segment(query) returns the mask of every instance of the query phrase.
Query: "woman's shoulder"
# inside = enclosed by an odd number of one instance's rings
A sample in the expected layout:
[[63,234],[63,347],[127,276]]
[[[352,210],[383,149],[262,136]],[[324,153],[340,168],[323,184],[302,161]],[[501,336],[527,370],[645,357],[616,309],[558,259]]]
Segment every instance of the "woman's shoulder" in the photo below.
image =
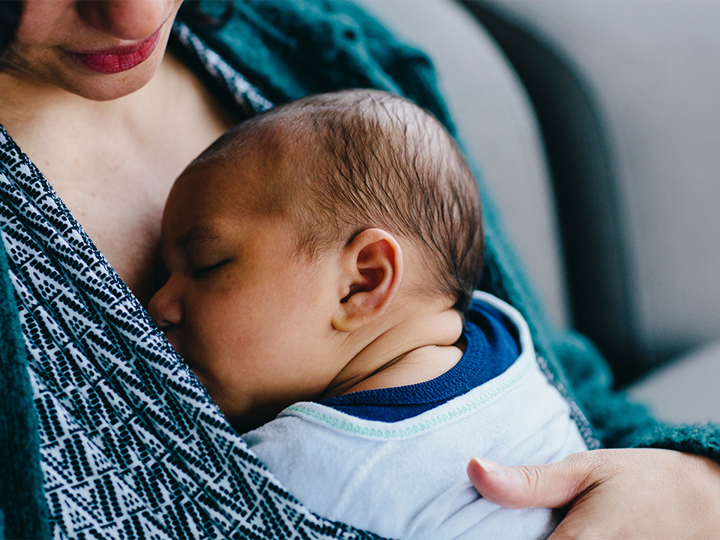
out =
[[369,14],[353,3],[344,1],[299,0],[294,2],[251,0],[235,4],[226,22],[218,25],[207,25],[191,10],[182,10],[178,17],[234,68],[245,75],[270,101],[277,103],[316,93],[354,87],[378,88],[406,96],[433,112],[446,126],[451,128],[449,116],[438,91],[431,62],[423,52],[400,41]]

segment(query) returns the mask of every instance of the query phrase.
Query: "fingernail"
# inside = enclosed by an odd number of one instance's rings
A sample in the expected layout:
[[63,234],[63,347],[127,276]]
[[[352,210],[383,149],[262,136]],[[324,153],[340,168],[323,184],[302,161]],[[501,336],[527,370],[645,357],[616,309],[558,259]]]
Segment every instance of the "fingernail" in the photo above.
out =
[[488,460],[481,458],[474,458],[478,464],[486,473],[495,475],[496,476],[504,476],[506,473],[505,468],[500,465]]

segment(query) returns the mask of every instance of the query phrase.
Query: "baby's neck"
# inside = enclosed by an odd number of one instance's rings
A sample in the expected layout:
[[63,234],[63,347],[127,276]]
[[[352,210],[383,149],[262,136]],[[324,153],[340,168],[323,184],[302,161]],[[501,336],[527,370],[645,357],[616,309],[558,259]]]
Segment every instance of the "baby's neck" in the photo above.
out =
[[382,332],[359,351],[340,373],[323,397],[324,398],[365,390],[396,387],[421,383],[437,378],[457,364],[464,352],[465,344],[462,335],[463,322],[460,313],[453,309],[414,313]]

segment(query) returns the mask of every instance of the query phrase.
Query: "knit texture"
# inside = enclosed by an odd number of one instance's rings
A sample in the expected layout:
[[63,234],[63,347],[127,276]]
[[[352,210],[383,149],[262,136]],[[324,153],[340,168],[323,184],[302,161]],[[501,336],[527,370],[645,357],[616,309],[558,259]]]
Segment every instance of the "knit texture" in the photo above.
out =
[[43,487],[43,478],[39,460],[38,423],[32,398],[32,392],[28,378],[26,353],[15,304],[13,290],[9,280],[7,263],[4,247],[0,241],[0,537],[17,539],[46,538],[50,536],[47,521],[47,510]]

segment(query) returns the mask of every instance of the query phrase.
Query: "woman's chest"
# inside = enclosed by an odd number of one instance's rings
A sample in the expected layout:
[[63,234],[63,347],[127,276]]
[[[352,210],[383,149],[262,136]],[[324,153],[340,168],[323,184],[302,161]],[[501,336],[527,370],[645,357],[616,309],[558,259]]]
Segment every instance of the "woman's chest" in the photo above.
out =
[[100,103],[95,109],[97,114],[47,115],[45,121],[37,123],[34,131],[25,132],[15,139],[38,167],[98,248],[142,302],[147,303],[155,288],[155,267],[163,207],[175,179],[190,161],[232,124],[234,119],[218,105],[194,77],[174,60],[169,60],[169,65],[149,87],[128,100],[126,108],[105,109]]

